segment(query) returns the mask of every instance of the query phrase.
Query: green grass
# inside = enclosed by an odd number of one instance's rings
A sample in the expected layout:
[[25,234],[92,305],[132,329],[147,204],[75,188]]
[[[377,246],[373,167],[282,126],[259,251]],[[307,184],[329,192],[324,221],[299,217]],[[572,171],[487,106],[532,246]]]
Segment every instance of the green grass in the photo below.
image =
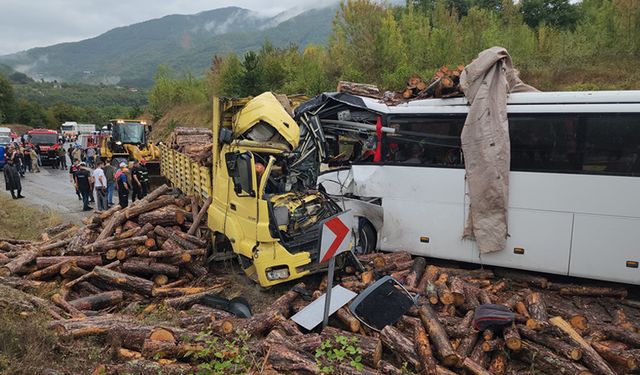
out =
[[9,196],[2,194],[0,197],[0,238],[8,238],[24,240],[35,240],[45,228],[60,224],[60,218],[54,213],[50,213],[43,212],[26,204],[21,200],[14,200]]

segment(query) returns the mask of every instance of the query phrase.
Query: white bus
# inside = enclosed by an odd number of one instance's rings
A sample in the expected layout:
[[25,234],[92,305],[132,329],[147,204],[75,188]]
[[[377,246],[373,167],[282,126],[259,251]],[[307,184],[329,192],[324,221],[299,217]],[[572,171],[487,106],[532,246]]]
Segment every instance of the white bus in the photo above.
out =
[[352,197],[351,204],[367,229],[362,237],[382,250],[407,250],[417,255],[634,284],[640,283],[640,91],[611,91],[607,92],[548,92],[511,94],[508,101],[511,148],[511,163],[508,222],[509,235],[505,250],[480,256],[475,242],[461,239],[468,211],[467,190],[460,135],[469,107],[465,98],[419,100],[395,106],[387,106],[374,99],[344,95],[328,100],[319,116],[325,125],[344,117],[374,125],[371,114],[381,119],[383,129],[381,161],[352,155],[350,167],[323,173],[318,180],[330,194]]

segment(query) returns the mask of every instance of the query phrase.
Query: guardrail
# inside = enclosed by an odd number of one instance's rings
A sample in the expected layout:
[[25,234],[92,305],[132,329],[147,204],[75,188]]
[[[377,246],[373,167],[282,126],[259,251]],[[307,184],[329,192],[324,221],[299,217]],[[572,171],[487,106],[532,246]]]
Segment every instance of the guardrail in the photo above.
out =
[[160,145],[160,173],[171,182],[172,186],[179,189],[186,195],[193,195],[205,201],[211,195],[212,187],[211,169],[200,165],[192,160],[187,156],[164,145]]

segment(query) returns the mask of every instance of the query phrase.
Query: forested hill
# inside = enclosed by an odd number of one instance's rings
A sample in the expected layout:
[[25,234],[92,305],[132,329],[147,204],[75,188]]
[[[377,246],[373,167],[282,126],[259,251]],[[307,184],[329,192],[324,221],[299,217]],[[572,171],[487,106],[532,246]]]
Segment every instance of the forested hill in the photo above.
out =
[[236,7],[228,7],[203,12],[193,15],[172,15],[111,30],[97,37],[77,42],[32,49],[24,52],[0,57],[0,62],[25,73],[35,79],[56,80],[74,82],[116,84],[124,86],[145,87],[151,86],[153,76],[159,64],[168,66],[179,72],[190,72],[199,77],[208,68],[214,55],[224,55],[230,52],[242,53],[246,51],[259,49],[264,41],[268,40],[276,46],[295,44],[303,47],[310,43],[325,43],[331,30],[332,18],[335,14],[335,8],[311,10],[297,14],[284,13],[273,17],[266,17],[249,10]]

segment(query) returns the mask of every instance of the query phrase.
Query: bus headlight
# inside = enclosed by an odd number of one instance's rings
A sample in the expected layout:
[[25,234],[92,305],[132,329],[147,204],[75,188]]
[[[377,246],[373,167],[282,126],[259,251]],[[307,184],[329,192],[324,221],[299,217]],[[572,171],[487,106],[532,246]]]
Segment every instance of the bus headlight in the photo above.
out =
[[266,271],[266,275],[268,280],[274,280],[285,279],[289,278],[289,271],[287,266],[281,266],[283,267],[273,268],[268,268]]
[[115,144],[119,146],[123,144],[122,143],[121,141],[116,141]]

